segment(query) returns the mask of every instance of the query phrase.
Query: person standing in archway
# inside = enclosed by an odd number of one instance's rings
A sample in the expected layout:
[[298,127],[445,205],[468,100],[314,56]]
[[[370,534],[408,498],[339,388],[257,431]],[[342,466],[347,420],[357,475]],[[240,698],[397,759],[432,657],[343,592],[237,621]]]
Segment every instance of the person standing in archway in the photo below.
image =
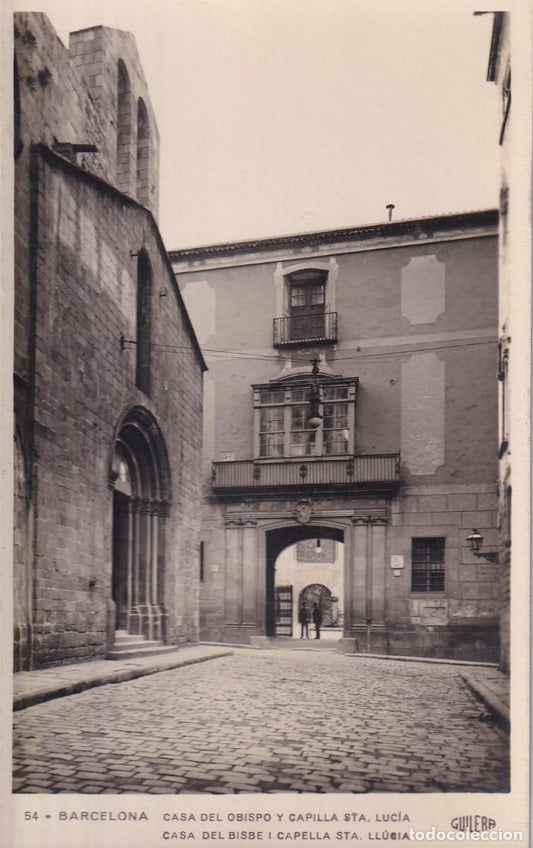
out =
[[298,620],[301,626],[301,634],[300,638],[303,638],[305,633],[306,638],[309,638],[308,624],[309,618],[307,606],[305,602],[302,602],[300,605],[298,615]]
[[316,639],[320,639],[320,626],[322,622],[322,613],[319,605],[315,601],[313,604],[312,615],[313,621],[315,625]]

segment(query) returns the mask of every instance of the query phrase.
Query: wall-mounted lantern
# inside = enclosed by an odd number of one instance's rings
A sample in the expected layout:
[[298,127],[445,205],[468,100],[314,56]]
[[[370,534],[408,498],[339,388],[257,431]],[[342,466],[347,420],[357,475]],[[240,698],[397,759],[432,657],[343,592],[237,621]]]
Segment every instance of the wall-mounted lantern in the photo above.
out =
[[308,416],[308,423],[311,428],[316,429],[319,427],[322,421],[322,416],[320,412],[320,406],[321,398],[317,378],[319,371],[319,360],[315,359],[313,362],[312,375],[313,373],[313,382],[309,400],[310,406]]
[[481,552],[481,548],[483,543],[483,536],[477,529],[473,529],[471,534],[467,538],[467,542],[471,551],[473,552],[476,557],[485,559],[490,562],[498,563],[499,559],[499,556],[497,552]]

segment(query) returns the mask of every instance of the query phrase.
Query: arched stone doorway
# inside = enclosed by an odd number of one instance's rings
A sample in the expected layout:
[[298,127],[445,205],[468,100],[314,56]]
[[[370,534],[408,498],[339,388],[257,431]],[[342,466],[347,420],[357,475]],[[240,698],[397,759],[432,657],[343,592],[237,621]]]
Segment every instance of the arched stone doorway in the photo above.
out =
[[130,411],[122,422],[114,447],[111,476],[111,484],[113,491],[112,598],[114,606],[116,628],[134,634],[140,634],[149,639],[164,639],[166,613],[164,599],[165,557],[165,530],[171,502],[170,470],[164,441],[156,421],[147,410],[137,407]]
[[[331,539],[341,543],[344,543],[344,532],[341,528],[316,524],[310,525],[296,524],[266,531],[266,598],[265,621],[266,636],[276,637],[276,561],[280,553],[286,548],[298,542],[308,539]],[[311,602],[309,608],[313,607]]]
[[328,627],[337,623],[337,617],[338,611],[335,606],[334,599],[330,590],[326,585],[314,583],[307,586],[299,593],[298,606],[300,606],[304,603],[309,611],[312,611],[314,603],[317,603],[322,613],[322,627]]

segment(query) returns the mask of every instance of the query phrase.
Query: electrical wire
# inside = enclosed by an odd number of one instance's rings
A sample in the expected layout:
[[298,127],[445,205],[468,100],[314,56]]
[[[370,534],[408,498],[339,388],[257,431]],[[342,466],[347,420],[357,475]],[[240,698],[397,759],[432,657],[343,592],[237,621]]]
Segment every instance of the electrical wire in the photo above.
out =
[[[355,361],[364,359],[389,358],[393,356],[404,356],[419,352],[429,352],[441,350],[447,350],[462,349],[497,344],[497,340],[479,340],[479,341],[452,343],[437,345],[428,345],[421,347],[410,347],[405,350],[372,353],[359,346],[355,348],[341,348],[338,353],[350,354],[345,356],[335,354],[325,361],[329,362]],[[285,359],[275,354],[256,354],[251,352],[220,349],[201,348],[203,355],[210,358],[217,358],[227,360],[271,361],[281,363],[285,361],[305,363],[309,364],[313,362],[313,358],[308,358],[289,356]],[[163,352],[193,351],[192,346],[180,346],[152,343],[150,347],[159,349]],[[130,340],[125,340],[125,345],[136,344]],[[391,347],[396,346],[391,343]]]

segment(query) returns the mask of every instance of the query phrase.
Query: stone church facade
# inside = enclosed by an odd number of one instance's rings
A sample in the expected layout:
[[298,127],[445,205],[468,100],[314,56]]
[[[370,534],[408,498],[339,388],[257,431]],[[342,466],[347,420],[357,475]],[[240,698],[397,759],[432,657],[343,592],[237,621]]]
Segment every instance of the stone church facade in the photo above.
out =
[[[209,364],[204,393],[203,550],[200,591],[200,631],[203,639],[252,645],[295,632],[282,611],[297,608],[292,585],[279,586],[275,563],[286,548],[312,539],[319,551],[325,539],[343,546],[342,604],[340,649],[375,653],[495,661],[498,657],[498,565],[472,553],[466,539],[477,528],[484,536],[484,551],[495,551],[498,542],[497,491],[498,437],[497,412],[497,212],[491,210],[170,252],[171,261]],[[325,577],[312,580],[331,596]]]
[[116,630],[171,644],[198,640],[197,593],[200,541],[200,491],[202,380],[205,364],[157,226],[159,136],[133,36],[100,26],[71,34],[67,49],[43,14],[15,15],[15,459],[14,632],[16,670],[103,656],[113,647]]

